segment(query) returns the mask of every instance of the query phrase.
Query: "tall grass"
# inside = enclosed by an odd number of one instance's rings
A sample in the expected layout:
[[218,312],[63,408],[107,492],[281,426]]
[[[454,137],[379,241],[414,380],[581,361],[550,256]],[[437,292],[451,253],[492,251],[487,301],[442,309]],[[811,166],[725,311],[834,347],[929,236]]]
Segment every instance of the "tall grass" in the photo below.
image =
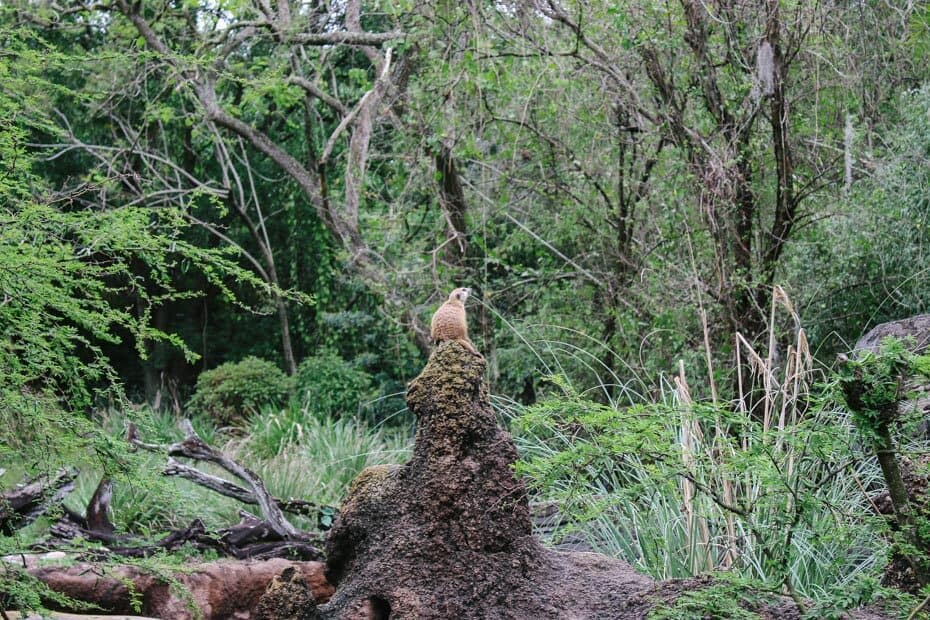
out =
[[[408,455],[411,433],[407,427],[371,427],[364,421],[352,418],[333,419],[315,415],[307,409],[293,404],[281,409],[269,409],[253,415],[242,428],[218,428],[204,417],[194,420],[195,429],[204,440],[256,472],[263,480],[269,492],[278,497],[303,499],[324,505],[338,505],[352,480],[364,467],[375,464],[404,462]],[[255,511],[257,507],[245,505],[182,479],[161,477],[166,460],[163,454],[140,452],[133,455],[124,472],[107,472],[114,480],[112,518],[119,531],[148,535],[187,525],[195,518],[202,519],[210,530],[238,523],[240,509]],[[176,416],[166,413],[137,410],[101,412],[100,421],[118,442],[129,420],[141,424],[141,434],[148,443],[168,444],[183,439]],[[83,512],[103,473],[92,460],[78,465],[81,470],[75,489],[67,499],[66,506],[78,513]],[[209,464],[197,463],[197,467],[206,472],[229,479],[229,473]],[[298,527],[313,529],[316,523],[295,517]]]
[[[563,377],[556,381],[565,393],[524,411],[513,403],[502,403],[507,416],[515,420],[518,445],[538,498],[559,500],[575,534],[583,535],[595,549],[626,560],[642,571],[659,578],[685,577],[722,569],[757,579],[789,592],[818,599],[861,578],[879,575],[888,551],[881,524],[868,501],[867,490],[880,487],[880,473],[873,459],[854,450],[856,436],[847,413],[832,401],[823,383],[825,376],[817,370],[798,316],[783,290],[776,288],[771,308],[767,349],[761,353],[740,337],[736,349],[742,363],[733,402],[721,402],[712,366],[699,376],[709,383],[699,390],[710,398],[693,401],[686,366],[680,363],[674,376],[658,379],[658,389],[649,389],[640,378],[620,390],[600,386],[579,390]],[[552,368],[578,364],[596,370],[591,354],[548,338],[537,353]],[[775,355],[778,324],[789,318],[793,337],[781,356]],[[608,407],[585,400],[590,394],[599,394]],[[649,402],[641,395],[659,393],[657,401]],[[607,375],[609,383],[624,385],[618,377]],[[561,355],[569,357],[562,363],[549,361]],[[713,357],[708,348],[705,358],[709,366]],[[649,422],[635,429],[645,416]]]
[[338,503],[352,480],[365,467],[378,464],[403,462],[408,457],[412,430],[406,427],[370,426],[359,418],[344,417],[336,419],[312,413],[306,408],[292,404],[287,408],[257,416],[250,421],[248,433],[242,439],[234,439],[227,444],[226,449],[256,469],[271,490],[283,496],[309,498],[319,503]]

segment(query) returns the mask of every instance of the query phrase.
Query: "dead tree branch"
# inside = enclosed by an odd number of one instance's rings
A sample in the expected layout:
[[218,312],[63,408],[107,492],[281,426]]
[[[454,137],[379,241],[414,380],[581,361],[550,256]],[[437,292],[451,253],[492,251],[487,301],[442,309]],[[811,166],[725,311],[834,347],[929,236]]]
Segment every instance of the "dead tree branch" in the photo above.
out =
[[0,494],[0,532],[7,535],[33,522],[52,507],[58,505],[74,488],[78,472],[74,470],[60,469],[52,474],[40,476],[31,480],[15,489]]
[[285,539],[300,539],[303,535],[289,523],[275,501],[267,491],[262,480],[250,470],[232,459],[210,447],[196,433],[190,421],[186,419],[182,421],[182,428],[185,432],[186,436],[183,441],[172,445],[168,448],[168,456],[180,456],[213,463],[217,465],[246,482],[258,504],[264,517],[270,525],[273,531]]

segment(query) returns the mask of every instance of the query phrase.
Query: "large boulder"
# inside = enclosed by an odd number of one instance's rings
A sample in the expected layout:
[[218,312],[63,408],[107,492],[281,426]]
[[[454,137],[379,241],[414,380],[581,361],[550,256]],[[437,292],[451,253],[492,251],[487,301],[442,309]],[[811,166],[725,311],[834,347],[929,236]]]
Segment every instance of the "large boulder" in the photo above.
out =
[[924,353],[930,345],[930,314],[923,314],[899,320],[883,323],[874,327],[857,341],[854,348],[856,352],[865,351],[878,352],[882,341],[886,338],[893,337],[910,342],[909,349],[915,353]]

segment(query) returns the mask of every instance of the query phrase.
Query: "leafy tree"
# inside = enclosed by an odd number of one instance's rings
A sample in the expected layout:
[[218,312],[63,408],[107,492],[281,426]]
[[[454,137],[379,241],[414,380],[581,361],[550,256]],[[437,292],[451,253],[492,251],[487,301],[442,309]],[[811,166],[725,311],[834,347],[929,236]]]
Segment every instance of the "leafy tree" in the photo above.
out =
[[[268,292],[265,283],[237,265],[231,252],[200,248],[182,238],[188,224],[178,211],[168,208],[155,210],[132,204],[83,204],[79,198],[87,191],[98,191],[112,180],[99,178],[93,188],[80,185],[66,192],[50,189],[36,171],[40,167],[29,144],[37,136],[60,135],[51,110],[52,102],[71,94],[59,84],[48,81],[48,74],[65,74],[84,59],[61,54],[27,29],[0,28],[4,51],[0,59],[0,73],[4,78],[0,94],[0,156],[4,169],[0,185],[0,389],[0,448],[3,462],[15,460],[26,473],[48,471],[61,465],[83,462],[90,452],[105,469],[116,465],[113,440],[97,426],[90,411],[96,406],[122,403],[122,384],[105,347],[127,343],[143,356],[150,342],[163,342],[180,350],[191,360],[197,357],[178,336],[150,326],[150,317],[159,305],[193,297],[198,293],[176,287],[170,276],[179,268],[198,272],[204,280],[232,299],[232,285]],[[134,312],[120,302],[129,295],[138,301]],[[142,277],[136,266],[145,265]]]
[[823,344],[822,355],[849,350],[858,337],[874,324],[926,312],[930,307],[927,282],[930,275],[930,258],[926,250],[930,245],[930,209],[928,143],[930,124],[926,112],[930,99],[930,91],[924,86],[914,91],[902,93],[888,116],[889,122],[883,133],[881,147],[869,152],[863,136],[858,137],[854,146],[856,178],[845,196],[837,197],[832,204],[836,216],[808,229],[789,257],[788,269],[796,274],[797,290],[805,296],[800,303],[803,313],[812,323],[812,337]]
[[[91,464],[113,478],[145,484],[144,467],[122,439],[103,431],[92,413],[92,406],[122,403],[122,386],[104,347],[129,342],[143,355],[149,342],[164,342],[180,348],[192,360],[195,356],[178,337],[154,328],[148,323],[153,307],[195,294],[175,287],[169,275],[182,264],[201,273],[204,279],[231,296],[230,282],[266,290],[263,282],[238,267],[231,253],[200,248],[181,238],[186,223],[176,210],[150,210],[134,204],[81,204],[85,185],[58,192],[49,187],[38,173],[40,165],[29,145],[39,136],[60,135],[53,118],[52,102],[72,94],[47,78],[49,74],[66,74],[79,60],[58,52],[29,30],[0,25],[0,192],[0,469],[15,475],[43,475],[63,467]],[[36,593],[48,593],[17,567],[0,566],[0,611],[11,603],[25,610],[39,605]],[[138,314],[118,302],[129,292],[141,302]],[[0,536],[3,553],[14,552],[21,540]],[[140,277],[135,267],[144,263],[146,277]],[[95,179],[97,186],[109,184],[110,179]]]

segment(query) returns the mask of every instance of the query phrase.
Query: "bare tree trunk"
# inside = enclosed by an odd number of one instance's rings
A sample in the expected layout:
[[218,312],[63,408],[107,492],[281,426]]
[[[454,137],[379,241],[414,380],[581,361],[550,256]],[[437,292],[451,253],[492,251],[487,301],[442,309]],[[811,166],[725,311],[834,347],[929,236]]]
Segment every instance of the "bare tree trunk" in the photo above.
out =
[[[468,243],[467,216],[468,206],[455,158],[451,148],[443,143],[434,155],[436,169],[439,175],[439,201],[446,220],[448,237],[445,243],[445,258],[455,269],[463,284],[473,285],[479,288],[479,293],[484,294],[481,267],[485,259],[484,253],[479,244]],[[476,309],[477,320],[482,336],[482,349],[492,371],[495,367],[495,350],[492,336],[491,321],[486,305],[482,302]]]
[[282,344],[282,349],[287,373],[292,376],[296,374],[297,368],[291,337],[286,301],[280,295],[276,295],[276,302],[278,313],[281,332]]

